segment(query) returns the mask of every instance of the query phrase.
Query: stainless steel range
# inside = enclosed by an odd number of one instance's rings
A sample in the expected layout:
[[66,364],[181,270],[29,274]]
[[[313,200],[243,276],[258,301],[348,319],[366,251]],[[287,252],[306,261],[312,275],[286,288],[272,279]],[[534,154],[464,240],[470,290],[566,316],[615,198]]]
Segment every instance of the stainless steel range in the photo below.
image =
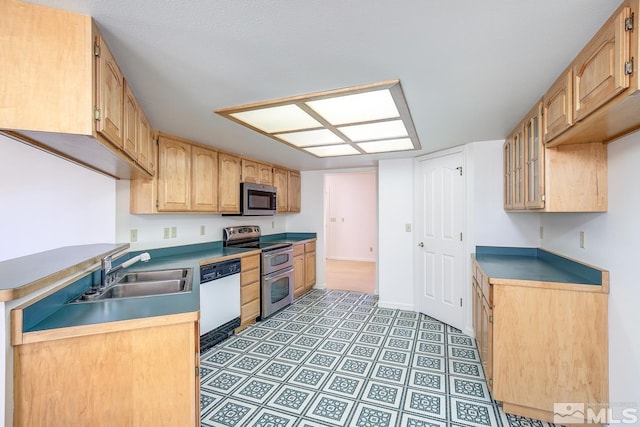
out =
[[228,227],[223,229],[223,246],[233,247],[256,248],[262,250],[261,261],[261,318],[265,319],[293,302],[293,248],[291,243],[265,242],[260,242],[261,232],[259,226],[239,226],[235,227]]

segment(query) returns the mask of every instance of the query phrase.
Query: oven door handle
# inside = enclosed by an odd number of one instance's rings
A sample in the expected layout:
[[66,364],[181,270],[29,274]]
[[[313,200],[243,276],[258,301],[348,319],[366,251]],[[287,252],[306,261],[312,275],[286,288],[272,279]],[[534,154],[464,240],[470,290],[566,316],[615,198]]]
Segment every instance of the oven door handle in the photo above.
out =
[[293,267],[288,267],[288,268],[281,270],[279,270],[269,274],[263,276],[264,281],[270,281],[281,276],[286,276],[292,273],[293,271]]

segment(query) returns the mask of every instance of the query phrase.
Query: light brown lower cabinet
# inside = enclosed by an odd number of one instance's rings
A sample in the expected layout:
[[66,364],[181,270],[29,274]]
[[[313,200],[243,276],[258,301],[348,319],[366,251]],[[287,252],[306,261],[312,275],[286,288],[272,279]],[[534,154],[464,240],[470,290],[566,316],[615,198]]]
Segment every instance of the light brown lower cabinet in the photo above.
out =
[[197,321],[57,339],[14,346],[14,426],[155,426],[198,426],[200,421],[199,412],[199,330]]
[[502,402],[505,412],[546,421],[554,422],[554,403],[571,402],[587,404],[609,402],[608,389],[608,288],[603,286],[501,279],[488,277],[474,258],[473,263],[473,321],[476,340],[488,387],[494,399]]
[[312,289],[316,282],[316,240],[310,240],[312,241],[298,243],[293,245],[294,267],[294,297],[296,298],[302,295]]
[[261,305],[260,284],[260,254],[245,256],[241,258],[241,272],[240,276],[241,292],[241,324],[235,331],[239,331],[243,329],[247,326],[255,322],[260,315]]

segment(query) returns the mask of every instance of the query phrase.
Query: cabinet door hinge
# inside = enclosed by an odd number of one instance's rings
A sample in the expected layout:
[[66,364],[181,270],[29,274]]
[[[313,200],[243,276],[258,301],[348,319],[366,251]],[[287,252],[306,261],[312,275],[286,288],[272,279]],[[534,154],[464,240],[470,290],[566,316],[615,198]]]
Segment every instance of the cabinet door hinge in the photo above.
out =
[[488,381],[491,386],[493,385],[493,380],[491,377]]
[[543,193],[540,198],[542,202],[545,202],[546,201],[546,197]]
[[460,299],[460,307],[464,306],[463,305],[463,301],[461,297]]
[[463,241],[463,234],[464,233],[460,232],[460,241]]
[[462,166],[458,166],[460,167],[456,167],[456,171],[457,170],[459,171],[459,175],[462,176],[463,172],[463,170]]
[[632,13],[631,16],[625,19],[625,31],[633,31],[634,29],[634,13]]
[[489,322],[492,323],[493,323],[493,315],[490,315],[489,318]]
[[195,369],[195,376],[198,377],[200,376],[200,371],[198,366],[196,366]]
[[96,41],[94,44],[94,56],[99,57],[101,56],[101,51],[100,46]]
[[632,57],[629,61],[625,62],[624,67],[625,76],[626,75],[632,75],[634,71],[634,58]]
[[156,199],[155,205],[156,209],[159,208],[159,201]]
[[99,121],[100,119],[101,121],[101,112],[99,108],[94,108],[94,119]]

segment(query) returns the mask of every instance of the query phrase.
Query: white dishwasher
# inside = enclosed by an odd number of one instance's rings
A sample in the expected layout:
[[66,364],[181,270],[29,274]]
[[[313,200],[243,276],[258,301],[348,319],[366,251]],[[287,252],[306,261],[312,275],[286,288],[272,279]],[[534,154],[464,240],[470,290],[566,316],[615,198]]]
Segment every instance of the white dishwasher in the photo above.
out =
[[232,335],[235,328],[240,325],[240,275],[241,263],[239,258],[212,263],[200,265],[200,351],[203,352]]

